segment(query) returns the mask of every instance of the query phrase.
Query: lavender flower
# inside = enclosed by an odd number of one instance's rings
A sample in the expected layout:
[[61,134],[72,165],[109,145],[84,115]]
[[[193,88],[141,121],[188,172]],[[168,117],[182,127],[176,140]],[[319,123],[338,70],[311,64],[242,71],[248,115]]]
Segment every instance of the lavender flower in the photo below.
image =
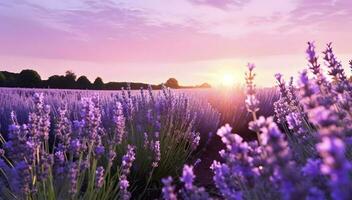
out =
[[54,162],[54,159],[52,154],[49,154],[45,152],[41,152],[40,159],[40,161],[37,166],[38,176],[39,174],[38,179],[41,180],[46,180],[48,178],[50,169],[51,169]]
[[286,84],[282,76],[282,74],[278,73],[274,75],[276,76],[275,77],[278,83],[279,88],[281,96],[282,99],[290,105],[291,104],[290,100],[289,93],[288,89],[286,88]]
[[256,96],[255,86],[253,81],[254,81],[255,74],[253,72],[254,67],[255,69],[255,65],[250,63],[248,65],[248,70],[249,70],[246,74],[246,81],[247,89],[246,91],[247,97],[245,101],[247,109],[250,112],[256,113],[259,109],[259,102],[256,97],[255,94]]
[[109,166],[112,166],[114,161],[116,157],[116,153],[112,148],[111,150],[110,148],[108,157],[109,159]]
[[294,112],[290,113],[286,116],[286,119],[288,126],[289,129],[294,131],[296,133],[300,135],[304,135],[306,132],[305,128],[304,127],[302,116],[298,113]]
[[104,168],[101,166],[99,166],[96,171],[95,180],[96,184],[95,182],[97,188],[101,188],[103,186],[104,182]]
[[69,148],[70,152],[75,155],[78,155],[82,149],[82,145],[80,140],[78,139],[75,139],[71,140]]
[[121,173],[127,175],[130,173],[130,169],[132,166],[132,164],[135,159],[135,148],[132,146],[128,145],[127,152],[123,157],[122,160]]
[[69,191],[72,196],[74,196],[77,192],[78,187],[77,184],[79,172],[79,167],[77,163],[71,163],[71,164],[69,168],[68,173],[70,185],[70,191]]
[[95,149],[95,153],[97,157],[98,157],[104,154],[105,150],[105,147],[100,144],[96,146]]
[[61,151],[57,151],[56,153],[55,151],[54,158],[54,166],[55,174],[59,177],[64,174],[65,166],[65,156],[63,152]]
[[312,73],[317,74],[321,73],[320,65],[318,63],[318,57],[316,55],[314,42],[308,42],[308,47],[306,51],[307,57],[307,59],[310,64],[310,69],[314,72]]
[[192,136],[191,141],[192,141],[191,146],[192,150],[196,150],[199,145],[200,139],[200,133],[198,133],[192,132]]
[[129,191],[128,192],[129,182],[127,179],[127,178],[130,172],[130,168],[132,167],[132,164],[135,159],[135,156],[134,147],[128,145],[127,153],[123,156],[122,160],[121,173],[119,180],[120,195],[121,199],[127,200],[130,199],[131,195]]
[[274,102],[274,109],[276,118],[278,123],[285,124],[286,122],[286,117],[287,119],[288,114],[292,112],[288,104],[285,100],[280,98],[277,102]]
[[103,135],[103,133],[100,126],[101,126],[101,113],[99,105],[99,98],[98,96],[94,96],[91,98],[82,98],[81,104],[82,104],[81,116],[82,120],[81,122],[83,126],[84,130],[83,131],[83,136],[88,138],[89,140],[94,141],[102,135]]
[[0,157],[3,157],[5,154],[5,150],[1,148],[0,149]]
[[351,164],[347,160],[345,156],[345,148],[344,144],[342,140],[336,137],[327,136],[322,138],[322,142],[317,145],[317,148],[320,154],[323,159],[323,164],[322,162],[321,169],[322,173],[328,175],[330,178],[330,186],[333,199],[348,199],[352,194],[351,181],[349,177],[349,174],[351,170]]
[[326,79],[318,62],[318,56],[316,55],[314,42],[308,42],[308,47],[306,51],[307,55],[308,65],[309,68],[315,76],[316,80],[316,83],[319,87],[321,91],[325,93],[330,91],[331,87],[327,80]]
[[67,117],[67,106],[65,105],[63,105],[59,107],[58,111],[59,115],[58,116],[56,125],[55,130],[56,137],[60,140],[61,140],[62,144],[65,147],[63,148],[68,148],[69,144],[70,144],[72,127],[70,120]]
[[123,114],[123,108],[121,103],[120,102],[116,102],[116,104],[114,116],[114,121],[116,129],[116,133],[115,138],[117,144],[121,144],[122,141],[125,136],[125,118]]
[[154,160],[152,164],[153,169],[154,168],[158,167],[158,164],[161,158],[160,145],[160,141],[156,141],[153,148],[154,154]]
[[212,171],[213,170],[214,175],[213,179],[216,186],[219,190],[224,198],[229,199],[239,200],[242,199],[242,192],[240,191],[235,183],[234,178],[231,182],[231,178],[229,181],[229,177],[232,177],[231,171],[227,164],[220,164],[220,163],[216,161],[215,160],[211,166]]
[[127,176],[126,175],[122,175],[121,177],[120,175],[119,181],[120,197],[123,200],[129,200],[131,197],[131,195],[129,191],[128,192],[129,182],[127,179]]
[[15,166],[15,173],[18,178],[17,183],[19,185],[14,185],[15,188],[21,192],[20,194],[21,196],[25,196],[29,194],[31,190],[32,177],[31,176],[31,166],[30,166],[24,161],[20,161],[22,162],[18,162]]
[[182,177],[179,179],[185,184],[185,188],[189,190],[191,190],[193,186],[193,181],[195,177],[195,175],[193,173],[193,167],[191,166],[185,165],[183,169]]
[[177,197],[175,193],[175,188],[172,184],[172,180],[173,181],[172,177],[169,177],[162,179],[163,186],[162,191],[162,195],[164,200],[177,200]]
[[148,135],[145,131],[144,134],[144,148],[147,149],[149,145],[149,142]]
[[194,180],[195,176],[193,172],[193,166],[185,165],[184,166],[182,175],[180,179],[184,184],[185,188],[183,189],[181,193],[183,197],[183,199],[190,200],[212,199],[208,196],[210,195],[205,191],[205,189],[201,187],[199,188],[193,185]]
[[49,136],[50,126],[50,115],[49,117],[50,111],[50,106],[44,104],[44,98],[43,93],[37,94],[39,93],[35,93],[34,95],[35,111],[29,114],[29,118],[28,122],[29,132],[30,135],[35,138],[36,142],[40,142],[44,140],[48,140]]

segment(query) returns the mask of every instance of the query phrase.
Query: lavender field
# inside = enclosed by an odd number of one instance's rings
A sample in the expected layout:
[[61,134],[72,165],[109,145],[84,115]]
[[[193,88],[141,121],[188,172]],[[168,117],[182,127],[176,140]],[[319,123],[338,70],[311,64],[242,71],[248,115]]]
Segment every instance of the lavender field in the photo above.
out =
[[261,200],[272,199],[352,199],[352,145],[351,141],[352,127],[352,85],[329,43],[322,54],[315,50],[314,43],[307,43],[307,69],[300,72],[299,77],[284,77],[279,72],[275,76],[278,85],[268,88],[255,88],[256,68],[254,64],[248,64],[245,76],[246,86],[228,90],[206,89],[195,89],[175,90],[165,87],[161,90],[146,89],[114,91],[2,88],[0,92],[0,199],[124,199],[161,199],[170,200],[183,199],[187,200],[222,199],[234,200],[247,199]]

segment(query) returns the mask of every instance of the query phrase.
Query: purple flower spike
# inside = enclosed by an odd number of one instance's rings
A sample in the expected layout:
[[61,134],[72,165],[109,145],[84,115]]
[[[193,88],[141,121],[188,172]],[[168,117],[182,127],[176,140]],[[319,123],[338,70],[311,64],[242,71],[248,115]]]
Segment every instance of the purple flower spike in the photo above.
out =
[[103,186],[104,182],[104,168],[101,166],[97,168],[96,173],[96,186],[97,188],[101,188]]
[[175,188],[172,184],[173,180],[172,177],[168,177],[163,179],[162,180],[163,186],[162,191],[163,199],[166,200],[177,200],[177,197],[175,193]]
[[158,167],[158,164],[161,158],[160,145],[160,141],[156,141],[153,148],[154,154],[154,160],[152,164],[153,169],[154,168]]
[[253,70],[255,67],[255,65],[249,63],[248,65],[248,69],[249,71],[245,74],[246,76],[245,78],[247,87],[246,92],[247,97],[245,101],[247,109],[250,112],[257,112],[259,109],[259,102],[256,98],[256,92],[254,82],[255,73],[254,75]]
[[116,130],[115,141],[117,144],[121,144],[125,136],[125,117],[124,117],[122,104],[120,102],[116,102],[114,113],[114,121]]
[[193,172],[193,166],[185,165],[183,169],[182,177],[180,179],[185,185],[186,189],[187,189],[191,190],[193,187],[193,181],[195,177],[195,176]]

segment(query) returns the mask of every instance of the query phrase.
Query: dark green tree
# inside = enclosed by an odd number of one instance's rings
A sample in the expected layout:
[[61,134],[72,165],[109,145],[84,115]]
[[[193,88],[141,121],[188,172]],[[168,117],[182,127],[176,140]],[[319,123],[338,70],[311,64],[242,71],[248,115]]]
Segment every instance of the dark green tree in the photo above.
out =
[[63,86],[63,88],[69,89],[76,88],[76,79],[77,77],[75,73],[69,70],[67,72],[66,70],[65,78],[65,82]]
[[47,86],[50,88],[58,88],[56,89],[64,88],[65,82],[65,78],[64,76],[54,75],[52,76],[50,76],[47,81]]
[[40,87],[41,83],[41,78],[39,74],[35,71],[34,70],[24,69],[26,70],[22,70],[19,75],[19,81],[18,79],[19,85],[19,86],[29,88]]
[[0,73],[0,87],[4,87],[6,82],[6,78],[4,74],[1,72]]
[[91,88],[91,83],[87,77],[85,76],[80,76],[77,80],[76,84],[78,89],[87,89]]
[[97,90],[99,90],[103,89],[104,85],[104,83],[102,79],[103,78],[97,77],[94,82],[93,84],[93,88]]
[[178,81],[174,78],[170,78],[166,81],[165,86],[166,86],[170,88],[179,88],[179,86]]

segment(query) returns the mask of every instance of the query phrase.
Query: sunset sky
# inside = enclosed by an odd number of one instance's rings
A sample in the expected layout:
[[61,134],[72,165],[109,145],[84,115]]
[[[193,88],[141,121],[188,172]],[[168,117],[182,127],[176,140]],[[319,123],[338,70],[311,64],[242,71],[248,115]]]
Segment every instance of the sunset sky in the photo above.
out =
[[0,4],[0,70],[4,70],[18,72],[25,68],[35,69],[45,78],[54,74],[62,74],[69,69],[80,75],[87,75],[92,82],[96,76],[102,77],[104,81],[135,81],[151,83],[160,83],[171,77],[175,77],[184,85],[206,82],[217,85],[224,74],[233,74],[237,82],[242,82],[246,62],[253,62],[257,65],[258,85],[271,85],[274,81],[273,74],[279,71],[288,76],[295,76],[299,70],[305,67],[305,50],[307,41],[315,40],[319,51],[323,50],[324,44],[331,41],[340,60],[347,66],[347,60],[352,58],[352,0],[346,0],[104,0],[2,0]]

